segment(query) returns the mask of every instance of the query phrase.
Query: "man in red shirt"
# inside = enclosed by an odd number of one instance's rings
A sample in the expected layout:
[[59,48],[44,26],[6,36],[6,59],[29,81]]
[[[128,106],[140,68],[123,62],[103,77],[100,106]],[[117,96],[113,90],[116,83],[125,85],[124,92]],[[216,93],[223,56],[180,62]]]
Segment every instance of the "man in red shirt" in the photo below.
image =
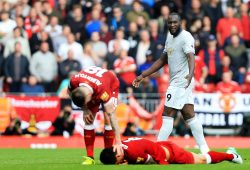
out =
[[93,157],[93,152],[95,136],[95,128],[93,124],[95,116],[99,109],[100,105],[104,106],[105,122],[104,141],[105,147],[112,147],[114,138],[115,138],[116,143],[114,146],[114,150],[116,150],[118,154],[122,154],[120,134],[119,128],[115,112],[117,106],[117,102],[119,90],[119,81],[113,72],[103,69],[99,67],[92,66],[85,69],[74,75],[71,79],[68,87],[68,91],[71,98],[74,104],[82,109],[84,114],[83,119],[85,123],[84,130],[84,134],[85,144],[87,152],[87,157],[84,157],[83,164],[87,165],[91,164],[95,164]]
[[126,92],[127,88],[132,86],[132,83],[133,81],[136,77],[136,66],[135,61],[132,57],[128,56],[127,51],[123,49],[122,49],[120,53],[119,58],[115,60],[114,65],[114,70],[116,74],[117,74],[121,81],[121,86],[123,86],[126,88],[124,89],[120,89],[125,92]]
[[208,74],[208,69],[203,59],[199,56],[195,56],[195,68],[194,72],[195,86],[195,91],[204,91],[203,87],[205,82],[205,80]]
[[238,83],[232,80],[232,72],[230,71],[225,71],[227,72],[223,72],[222,77],[222,81],[217,84],[216,87],[217,92],[226,93],[236,93],[241,91],[240,87]]
[[243,35],[242,25],[240,20],[239,19],[234,17],[234,12],[232,7],[227,7],[226,13],[226,17],[220,19],[218,22],[216,30],[217,30],[217,38],[220,46],[222,47],[226,38],[226,37],[230,36],[231,30],[231,28],[235,26],[236,27],[238,31],[240,36],[242,37]]
[[227,153],[218,152],[214,151],[210,151],[207,153],[202,155],[187,151],[173,143],[169,141],[153,142],[152,141],[140,138],[129,138],[121,143],[123,144],[124,155],[117,155],[116,152],[113,152],[113,148],[107,148],[102,151],[100,155],[100,159],[103,164],[203,164],[218,163],[224,161],[230,161],[236,163],[242,164],[243,162],[241,157],[234,148],[229,148]]

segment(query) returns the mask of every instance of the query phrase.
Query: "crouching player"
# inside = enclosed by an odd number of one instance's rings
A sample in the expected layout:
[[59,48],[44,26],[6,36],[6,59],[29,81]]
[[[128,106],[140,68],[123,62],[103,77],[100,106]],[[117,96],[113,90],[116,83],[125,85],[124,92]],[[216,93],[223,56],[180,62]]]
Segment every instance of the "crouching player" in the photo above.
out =
[[[85,69],[74,75],[71,79],[68,87],[68,91],[71,98],[74,104],[79,107],[83,110],[83,119],[85,123],[84,130],[84,137],[87,154],[87,156],[83,157],[84,159],[82,164],[86,165],[95,164],[94,159],[94,150],[95,132],[95,128],[93,124],[95,116],[99,109],[99,105],[103,105],[104,109],[105,126],[104,137],[104,142],[105,148],[112,147],[118,155],[122,155],[123,151],[121,143],[119,127],[115,113],[116,108],[117,104],[117,100],[119,91],[119,81],[113,73],[105,69],[93,66]],[[112,145],[115,137],[115,146]]]
[[224,161],[230,161],[236,163],[242,164],[243,162],[241,156],[237,153],[235,149],[233,148],[228,149],[227,153],[218,152],[214,151],[210,151],[207,153],[202,155],[187,151],[173,143],[169,141],[153,142],[152,141],[140,138],[129,138],[121,143],[124,145],[122,147],[124,151],[124,155],[117,155],[116,151],[114,153],[112,148],[106,148],[102,151],[100,155],[100,159],[103,164],[203,164],[218,163]]

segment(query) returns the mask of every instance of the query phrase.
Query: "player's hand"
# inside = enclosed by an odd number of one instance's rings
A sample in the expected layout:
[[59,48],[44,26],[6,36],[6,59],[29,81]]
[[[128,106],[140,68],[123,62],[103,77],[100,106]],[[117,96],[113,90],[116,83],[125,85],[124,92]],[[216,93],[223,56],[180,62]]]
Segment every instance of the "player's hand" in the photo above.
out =
[[189,75],[185,76],[186,81],[187,79],[187,84],[185,88],[186,88],[190,85],[192,78],[192,76],[188,74]]
[[137,76],[134,80],[132,84],[134,87],[138,88],[140,84],[144,78],[143,79],[142,75],[138,75],[140,76]]
[[124,155],[124,150],[123,152],[122,144],[115,144],[113,147],[113,152],[116,152],[118,156],[119,155]]
[[92,124],[94,120],[94,117],[91,111],[89,110],[84,110],[84,112],[83,119],[86,124]]

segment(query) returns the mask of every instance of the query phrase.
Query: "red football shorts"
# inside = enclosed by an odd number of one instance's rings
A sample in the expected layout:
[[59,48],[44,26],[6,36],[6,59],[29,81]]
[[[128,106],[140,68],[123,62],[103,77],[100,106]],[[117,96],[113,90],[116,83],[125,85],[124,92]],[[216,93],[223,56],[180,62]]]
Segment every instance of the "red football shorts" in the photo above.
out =
[[175,144],[171,142],[167,141],[168,142],[159,142],[162,146],[167,148],[169,150],[170,156],[169,160],[168,161],[171,165],[171,163],[174,164],[194,164],[194,158],[192,154],[193,153],[191,153],[187,151]]

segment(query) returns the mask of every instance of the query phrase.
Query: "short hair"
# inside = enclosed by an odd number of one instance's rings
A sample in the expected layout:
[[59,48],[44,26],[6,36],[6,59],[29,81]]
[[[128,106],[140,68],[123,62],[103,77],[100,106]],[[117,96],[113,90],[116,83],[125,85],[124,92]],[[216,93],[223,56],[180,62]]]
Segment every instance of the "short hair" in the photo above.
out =
[[171,12],[169,15],[169,16],[173,16],[174,15],[178,16],[178,19],[181,20],[181,18],[180,14],[179,14],[175,12]]
[[85,103],[85,98],[83,93],[80,89],[79,87],[77,88],[76,89],[72,91],[71,98],[73,102],[76,106],[81,107],[83,106],[83,103]]
[[104,164],[115,164],[116,162],[116,152],[113,151],[113,147],[109,148],[107,148],[103,149],[100,155],[100,161]]

